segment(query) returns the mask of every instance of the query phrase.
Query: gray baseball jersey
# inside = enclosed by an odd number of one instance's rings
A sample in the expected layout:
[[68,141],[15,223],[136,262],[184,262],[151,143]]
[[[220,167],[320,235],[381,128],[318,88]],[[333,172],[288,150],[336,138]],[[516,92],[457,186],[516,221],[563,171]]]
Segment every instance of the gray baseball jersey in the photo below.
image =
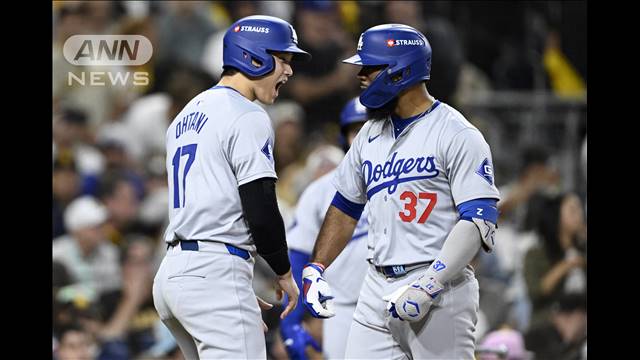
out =
[[339,166],[333,180],[335,186],[346,199],[356,203],[368,203],[370,225],[368,239],[369,257],[375,265],[385,266],[417,263],[434,260],[439,253],[447,236],[460,217],[455,206],[467,201],[479,198],[500,198],[493,180],[491,150],[480,132],[457,111],[445,103],[436,102],[431,110],[407,126],[396,138],[392,121],[368,121],[359,132],[345,158]]
[[262,107],[249,101],[236,91],[228,87],[216,86],[196,96],[176,117],[166,132],[167,152],[166,163],[168,174],[170,196],[169,201],[169,223],[164,238],[167,243],[177,238],[220,241],[251,251],[256,250],[247,225],[244,221],[238,187],[259,178],[266,177],[276,178],[273,155],[274,133],[269,117]]
[[269,118],[264,110],[231,88],[216,86],[196,96],[176,117],[166,132],[170,222],[163,238],[169,243],[176,239],[187,240],[201,240],[194,243],[184,242],[169,248],[154,279],[153,290],[154,304],[162,321],[170,330],[187,358],[213,359],[234,357],[249,358],[266,358],[266,348],[260,310],[252,287],[255,258],[249,254],[242,255],[228,246],[233,245],[252,252],[256,249],[243,216],[238,187],[253,180],[264,177],[276,178],[272,153],[274,135]]

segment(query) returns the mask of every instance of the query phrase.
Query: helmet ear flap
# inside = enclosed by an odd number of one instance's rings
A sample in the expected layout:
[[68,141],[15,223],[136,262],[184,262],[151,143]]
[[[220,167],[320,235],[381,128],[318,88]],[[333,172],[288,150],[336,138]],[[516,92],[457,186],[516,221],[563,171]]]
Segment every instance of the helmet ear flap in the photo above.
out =
[[255,67],[254,68],[258,69],[262,67],[263,66],[263,62],[260,59],[250,55],[245,52],[243,52],[243,57],[247,59],[250,57],[251,59],[251,65]]
[[395,85],[401,83],[404,79],[408,79],[410,77],[411,71],[410,67],[406,67],[404,68],[399,70],[386,76],[386,84],[389,85]]
[[266,53],[267,57],[263,57],[258,54],[246,49],[247,48],[241,48],[242,54],[242,58],[243,68],[248,76],[261,76],[265,75],[269,73],[275,68],[275,64],[270,54]]

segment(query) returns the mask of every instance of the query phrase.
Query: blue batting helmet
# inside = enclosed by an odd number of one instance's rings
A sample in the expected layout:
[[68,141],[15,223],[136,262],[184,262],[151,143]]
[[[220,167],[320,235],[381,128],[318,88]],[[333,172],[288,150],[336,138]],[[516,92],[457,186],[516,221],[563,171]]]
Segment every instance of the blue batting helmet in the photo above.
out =
[[223,68],[232,67],[237,69],[246,75],[256,77],[268,74],[275,68],[275,62],[270,52],[288,52],[294,55],[294,60],[309,60],[311,55],[298,47],[298,41],[296,32],[292,26],[287,22],[278,18],[270,16],[255,15],[243,18],[232,24],[225,34],[223,41]]
[[423,34],[410,26],[399,24],[385,24],[372,27],[361,34],[357,48],[357,54],[342,61],[350,64],[366,66],[387,65],[371,83],[360,96],[361,103],[368,108],[378,108],[383,106],[405,89],[415,84],[430,78],[431,57],[432,51],[429,43]]
[[343,132],[347,126],[354,123],[363,122],[367,122],[367,112],[365,107],[361,103],[358,97],[355,97],[348,102],[343,108],[340,115],[340,127]]
[[347,136],[346,132],[349,125],[356,123],[363,123],[368,120],[366,108],[362,105],[358,97],[355,97],[348,102],[343,108],[340,115],[340,131],[339,142],[343,148],[345,152],[349,150],[349,145],[347,141]]

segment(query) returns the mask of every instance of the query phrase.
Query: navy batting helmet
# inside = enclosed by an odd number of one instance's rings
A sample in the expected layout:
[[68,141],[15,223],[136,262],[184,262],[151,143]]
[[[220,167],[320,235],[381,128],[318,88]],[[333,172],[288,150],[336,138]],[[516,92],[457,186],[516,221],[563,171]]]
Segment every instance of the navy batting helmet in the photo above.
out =
[[293,60],[309,60],[312,56],[298,47],[297,34],[293,27],[287,22],[278,18],[270,16],[255,15],[243,18],[235,22],[225,33],[223,41],[223,68],[232,67],[237,69],[246,75],[256,77],[268,74],[275,68],[275,63],[270,52],[288,52],[294,55]]
[[342,61],[350,64],[368,66],[387,65],[360,96],[361,103],[368,108],[378,108],[383,106],[405,89],[415,84],[430,78],[431,55],[432,51],[429,43],[423,34],[410,26],[399,24],[385,24],[372,27],[361,34],[357,48],[357,54]]

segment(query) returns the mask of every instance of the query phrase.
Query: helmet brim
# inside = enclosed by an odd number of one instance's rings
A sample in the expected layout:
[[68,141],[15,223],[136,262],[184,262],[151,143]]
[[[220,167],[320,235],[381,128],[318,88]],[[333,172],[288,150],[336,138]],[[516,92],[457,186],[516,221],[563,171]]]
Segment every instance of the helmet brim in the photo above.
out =
[[356,65],[363,65],[360,55],[356,54],[346,59],[342,60],[343,63],[346,63]]
[[293,60],[296,61],[310,61],[312,57],[309,53],[301,49],[294,45],[291,45],[284,48],[278,49],[270,49],[270,51],[275,51],[280,52],[289,53],[293,54]]
[[363,54],[357,54],[341,61],[344,63],[363,66],[370,66],[389,65],[388,59],[381,59],[377,57],[370,54],[366,54],[362,53]]

